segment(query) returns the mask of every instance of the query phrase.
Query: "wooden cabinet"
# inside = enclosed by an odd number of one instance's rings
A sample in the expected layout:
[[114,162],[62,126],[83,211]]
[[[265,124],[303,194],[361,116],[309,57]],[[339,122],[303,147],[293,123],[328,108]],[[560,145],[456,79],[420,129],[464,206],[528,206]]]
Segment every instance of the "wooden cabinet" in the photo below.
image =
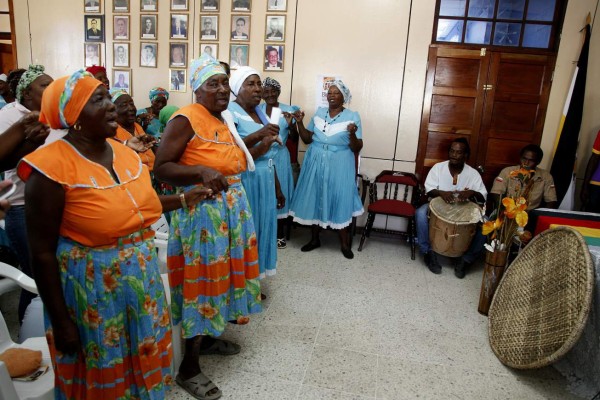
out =
[[555,60],[553,55],[540,55],[461,48],[433,44],[430,49],[425,93],[417,159],[417,171],[423,179],[435,163],[446,160],[449,144],[455,137],[464,137],[470,142],[471,152],[468,164],[479,169],[488,188],[499,171],[506,166],[518,163],[520,148],[529,143],[540,144]]

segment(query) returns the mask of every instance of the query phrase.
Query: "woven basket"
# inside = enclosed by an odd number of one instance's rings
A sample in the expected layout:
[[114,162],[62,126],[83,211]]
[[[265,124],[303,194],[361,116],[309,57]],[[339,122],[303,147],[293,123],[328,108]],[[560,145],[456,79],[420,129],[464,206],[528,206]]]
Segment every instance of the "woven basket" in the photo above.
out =
[[490,344],[494,352],[503,364],[518,369],[527,369],[540,368],[551,364],[566,354],[576,343],[584,329],[591,303],[594,281],[593,265],[588,248],[581,234],[569,227],[560,227],[543,232],[534,238],[509,267],[498,287],[489,309],[489,332]]

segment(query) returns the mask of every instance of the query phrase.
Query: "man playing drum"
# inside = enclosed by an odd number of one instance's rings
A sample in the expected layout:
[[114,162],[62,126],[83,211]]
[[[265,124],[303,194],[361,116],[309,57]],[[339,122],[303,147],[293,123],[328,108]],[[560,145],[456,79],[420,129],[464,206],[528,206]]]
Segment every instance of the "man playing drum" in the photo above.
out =
[[[480,175],[476,170],[465,163],[470,154],[470,146],[465,138],[458,138],[452,141],[449,150],[448,161],[438,163],[433,166],[428,175],[425,182],[425,190],[430,199],[440,197],[447,203],[464,202],[471,201],[479,203],[485,203],[487,192]],[[421,252],[424,256],[424,260],[429,270],[435,274],[440,274],[442,270],[436,254],[431,248],[429,237],[429,223],[428,218],[429,202],[418,208],[415,214],[418,244]],[[485,242],[485,236],[476,233],[469,247],[455,266],[455,275],[461,279],[465,276],[466,269],[476,260]]]

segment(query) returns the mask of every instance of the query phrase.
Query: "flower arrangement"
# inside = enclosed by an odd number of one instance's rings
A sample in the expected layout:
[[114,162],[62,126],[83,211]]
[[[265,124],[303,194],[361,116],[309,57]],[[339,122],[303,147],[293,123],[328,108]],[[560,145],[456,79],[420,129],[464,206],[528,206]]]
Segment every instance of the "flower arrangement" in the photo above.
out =
[[518,182],[512,195],[506,194],[499,204],[497,209],[490,220],[485,222],[482,227],[482,234],[488,236],[488,243],[484,246],[489,252],[502,251],[508,250],[515,235],[520,235],[527,236],[529,232],[524,232],[523,227],[528,223],[528,215],[526,211],[529,192],[533,184],[532,171],[523,168],[510,172],[510,178],[516,178]]

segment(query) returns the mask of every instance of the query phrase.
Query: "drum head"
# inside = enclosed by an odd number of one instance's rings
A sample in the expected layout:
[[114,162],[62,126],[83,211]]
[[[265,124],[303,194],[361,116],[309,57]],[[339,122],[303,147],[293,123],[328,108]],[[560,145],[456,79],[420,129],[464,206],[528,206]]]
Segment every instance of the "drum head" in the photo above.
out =
[[482,209],[476,204],[472,202],[446,203],[440,196],[432,200],[429,205],[431,212],[440,218],[449,222],[461,224],[471,224],[481,222],[482,214]]

